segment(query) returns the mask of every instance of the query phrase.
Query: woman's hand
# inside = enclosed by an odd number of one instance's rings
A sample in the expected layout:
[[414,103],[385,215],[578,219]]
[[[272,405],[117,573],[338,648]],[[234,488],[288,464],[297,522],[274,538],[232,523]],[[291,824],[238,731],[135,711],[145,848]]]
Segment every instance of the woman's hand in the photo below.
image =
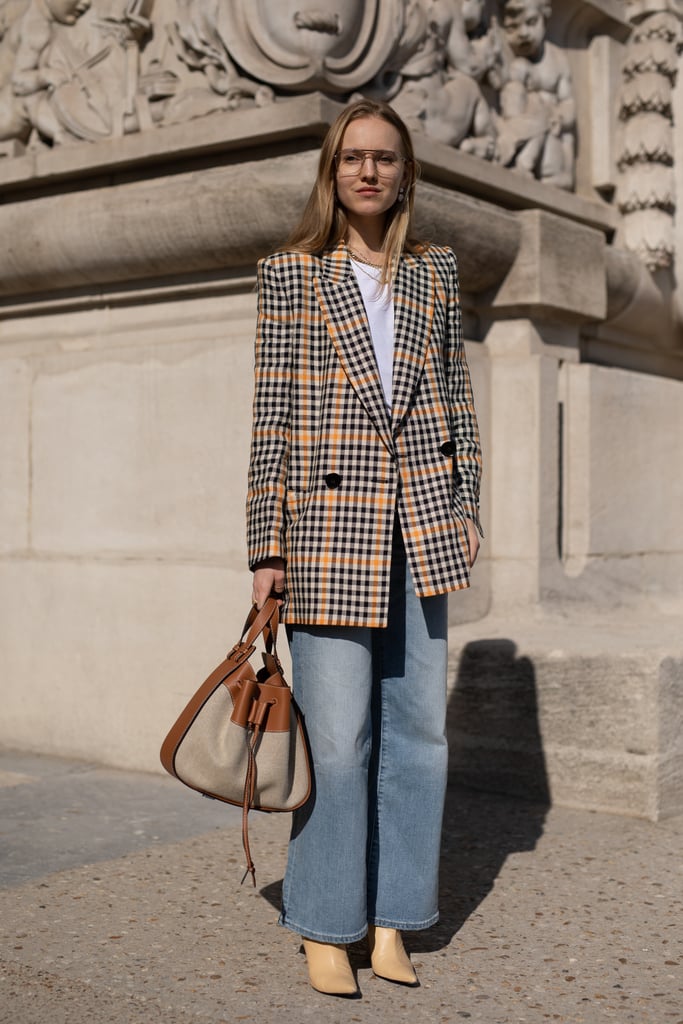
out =
[[476,526],[472,520],[467,517],[465,521],[467,528],[470,563],[470,567],[472,567],[476,560],[480,546],[480,538]]
[[257,565],[253,572],[253,581],[252,600],[260,610],[267,598],[271,596],[276,597],[278,604],[282,604],[285,585],[285,560],[276,556],[264,560]]

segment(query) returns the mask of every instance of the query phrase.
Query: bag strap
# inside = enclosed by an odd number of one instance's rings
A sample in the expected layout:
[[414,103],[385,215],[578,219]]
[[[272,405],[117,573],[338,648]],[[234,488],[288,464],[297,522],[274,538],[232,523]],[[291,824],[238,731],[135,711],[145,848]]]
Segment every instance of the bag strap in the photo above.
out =
[[[255,794],[257,774],[256,751],[268,703],[259,701],[251,711],[249,723],[252,731],[247,743],[248,763],[243,794],[242,815],[242,839],[247,865],[242,884],[249,874],[255,887],[255,868],[250,850],[248,832],[248,816]],[[266,651],[273,664],[265,663],[271,672],[277,667],[278,673],[282,672],[276,649],[276,642],[279,623],[279,606],[275,598],[267,598],[260,610],[254,604],[247,617],[240,642],[253,651],[254,644],[259,635],[263,635]]]
[[248,741],[248,763],[245,781],[242,810],[242,842],[246,860],[246,869],[241,881],[242,885],[249,874],[251,876],[253,888],[256,886],[255,867],[251,854],[248,833],[248,815],[255,792],[256,782],[256,768],[255,749],[258,738],[258,730],[254,730]]
[[249,613],[242,632],[240,643],[244,643],[248,646],[252,646],[259,635],[264,633],[264,641],[267,649],[270,653],[271,648],[275,648],[279,623],[279,607],[276,599],[268,597],[259,611],[254,603]]
[[248,761],[243,795],[242,814],[242,839],[247,865],[241,884],[245,881],[247,875],[251,875],[253,887],[256,887],[255,874],[255,867],[251,854],[248,833],[248,815],[253,802],[256,789],[257,777],[257,770],[256,753],[259,740],[269,708],[273,700],[255,700],[252,705],[248,723],[252,731],[247,741]]
[[262,634],[266,651],[273,654],[279,665],[279,661],[276,648],[276,641],[279,622],[279,607],[276,600],[269,597],[259,611],[254,603],[250,611],[242,631],[241,637],[228,653],[227,659],[236,664],[240,663],[250,658],[254,651],[258,637]]

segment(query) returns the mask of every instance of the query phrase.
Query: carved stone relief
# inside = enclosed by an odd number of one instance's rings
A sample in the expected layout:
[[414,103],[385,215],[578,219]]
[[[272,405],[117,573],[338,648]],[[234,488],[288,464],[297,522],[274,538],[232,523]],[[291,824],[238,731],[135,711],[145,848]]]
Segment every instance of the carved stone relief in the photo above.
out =
[[0,0],[0,139],[23,145],[49,146],[118,136],[242,106],[271,104],[278,92],[304,92],[315,88],[346,99],[356,91],[390,100],[413,128],[447,144],[565,188],[572,188],[574,109],[568,66],[563,52],[544,38],[548,7],[542,0],[502,0],[502,25],[486,12],[486,0],[317,0],[315,8],[302,7],[301,0],[117,0]]
[[484,0],[420,0],[408,4],[404,34],[389,66],[394,80],[384,78],[388,86],[385,93],[413,131],[423,131],[435,139],[486,159],[494,159],[496,132],[493,109],[484,92],[485,87],[499,85],[502,53],[500,37],[495,24],[489,27],[483,25]]
[[[549,0],[318,0],[310,7],[297,0],[0,0],[0,154],[115,137],[242,107],[264,106],[287,94],[317,89],[344,100],[360,93],[390,100],[413,130],[537,180],[566,189],[574,188],[576,105],[566,52],[547,37]],[[617,202],[625,218],[625,242],[652,266],[668,266],[673,254],[672,216],[675,207],[671,99],[681,35],[680,0],[661,0],[662,12],[655,12],[656,0],[643,0],[625,62],[620,107],[622,127]]]
[[227,5],[219,0],[177,0],[175,18],[164,26],[168,46],[158,56],[148,74],[154,74],[154,68],[158,68],[159,77],[169,76],[174,83],[172,95],[164,97],[162,89],[158,98],[165,101],[159,108],[159,119],[164,123],[178,123],[219,110],[235,109],[247,100],[260,107],[274,101],[273,90],[267,85],[244,75],[238,69],[229,50],[230,27],[227,20]]
[[106,0],[91,10],[91,0],[31,0],[23,4],[2,44],[0,103],[0,139],[14,139],[24,143],[56,145],[76,140],[94,141],[146,126],[137,113],[140,46],[152,27],[148,15],[153,0]]
[[500,117],[496,155],[499,162],[526,176],[534,177],[568,190],[574,186],[575,126],[576,112],[568,61],[564,52],[546,38],[546,25],[551,5],[545,0],[502,0],[502,24],[505,41],[504,79],[500,94]]
[[249,74],[282,89],[301,92],[315,89],[347,95],[367,82],[378,72],[388,58],[402,29],[405,0],[317,0],[309,5],[303,0],[232,0],[224,4],[225,36],[235,59]]
[[620,98],[619,113],[622,127],[618,163],[617,203],[624,217],[624,241],[627,247],[638,254],[649,269],[654,270],[672,266],[674,253],[674,232],[673,219],[676,206],[672,96],[677,72],[678,56],[683,48],[681,13],[671,10],[652,11],[651,5],[646,11],[635,15],[635,27],[623,66],[623,81]]

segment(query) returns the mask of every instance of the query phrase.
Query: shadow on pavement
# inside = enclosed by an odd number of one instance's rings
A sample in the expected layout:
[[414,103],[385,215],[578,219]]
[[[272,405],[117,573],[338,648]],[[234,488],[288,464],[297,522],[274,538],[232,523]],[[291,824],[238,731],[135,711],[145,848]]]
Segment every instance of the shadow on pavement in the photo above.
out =
[[450,754],[450,782],[445,805],[440,876],[440,921],[434,928],[408,936],[407,946],[415,952],[437,950],[447,944],[490,892],[509,854],[533,850],[543,833],[550,795],[539,722],[535,671],[531,659],[517,654],[516,643],[507,639],[489,639],[468,643],[462,650],[448,707],[448,730]]
[[[531,659],[518,655],[515,643],[507,638],[475,641],[463,647],[448,709],[448,729],[450,753],[450,781],[445,804],[440,875],[440,921],[431,929],[406,935],[406,948],[415,953],[434,951],[445,947],[491,891],[509,854],[533,850],[542,834],[551,800],[539,723],[535,673]],[[279,911],[283,883],[279,881],[262,888],[261,894]],[[364,961],[362,942],[352,952],[361,967]]]

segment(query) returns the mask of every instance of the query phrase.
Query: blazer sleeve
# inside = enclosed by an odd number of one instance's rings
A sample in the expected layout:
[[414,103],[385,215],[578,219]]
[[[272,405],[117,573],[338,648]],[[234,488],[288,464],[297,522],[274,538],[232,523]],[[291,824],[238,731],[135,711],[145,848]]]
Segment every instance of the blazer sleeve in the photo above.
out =
[[479,500],[482,464],[480,440],[469,371],[466,359],[463,339],[457,263],[455,255],[451,250],[449,254],[448,331],[445,360],[451,415],[452,439],[456,447],[455,460],[456,482],[466,515],[475,523],[479,532],[483,537],[479,513]]
[[252,569],[259,562],[268,557],[285,557],[284,532],[284,510],[290,442],[291,408],[291,330],[292,316],[289,302],[275,267],[266,259],[258,263],[258,308],[255,350],[255,379],[252,429],[247,498],[247,541],[249,565]]

